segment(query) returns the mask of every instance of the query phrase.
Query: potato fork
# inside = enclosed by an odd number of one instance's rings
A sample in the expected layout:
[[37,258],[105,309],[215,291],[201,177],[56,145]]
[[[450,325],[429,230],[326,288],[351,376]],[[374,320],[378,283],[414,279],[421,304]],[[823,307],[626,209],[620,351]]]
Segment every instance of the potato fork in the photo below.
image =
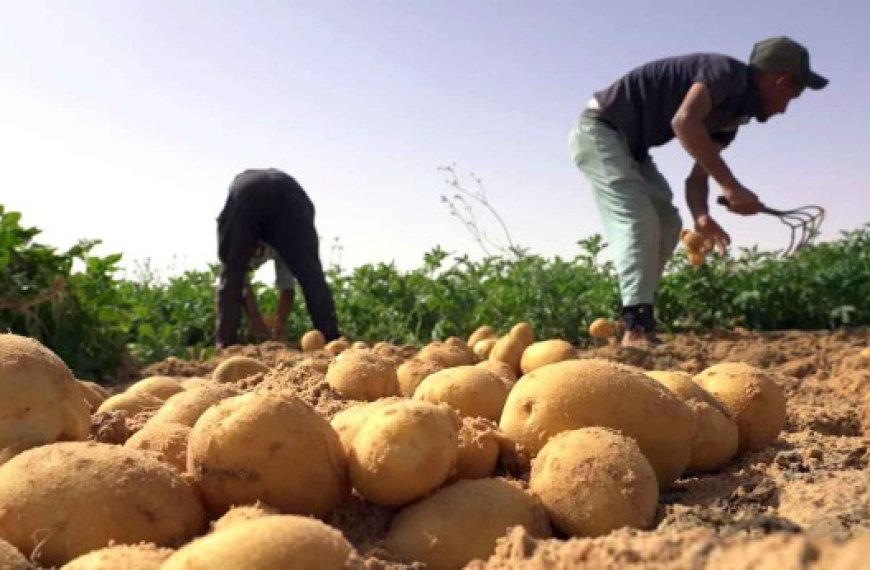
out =
[[[783,251],[783,256],[791,255],[811,243],[820,232],[821,225],[825,217],[825,210],[819,205],[809,205],[789,210],[778,210],[762,205],[760,212],[766,214],[778,217],[780,221],[790,229],[790,239],[789,246]],[[729,207],[728,201],[723,195],[716,200],[718,204]]]

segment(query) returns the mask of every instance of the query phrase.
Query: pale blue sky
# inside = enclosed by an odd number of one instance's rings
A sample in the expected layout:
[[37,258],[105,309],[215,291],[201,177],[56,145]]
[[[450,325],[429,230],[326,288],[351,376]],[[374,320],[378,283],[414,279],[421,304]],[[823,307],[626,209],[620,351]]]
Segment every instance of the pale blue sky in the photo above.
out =
[[[364,1],[74,1],[0,0],[0,150],[4,177],[0,202],[23,212],[27,221],[45,229],[45,240],[64,247],[80,237],[103,238],[106,251],[123,251],[130,260],[150,257],[165,267],[175,256],[175,269],[201,266],[215,258],[215,221],[233,175],[246,167],[275,166],[295,175],[316,203],[321,236],[342,239],[344,265],[394,260],[402,267],[415,267],[432,245],[477,254],[477,248],[437,198],[445,188],[436,167],[453,161],[479,174],[518,242],[541,254],[573,254],[576,240],[602,230],[587,184],[568,157],[567,132],[589,95],[631,68],[653,58],[697,51],[716,51],[746,59],[754,41],[771,35],[788,34],[808,46],[814,67],[832,81],[827,90],[807,93],[782,117],[745,127],[726,156],[737,176],[776,208],[818,202],[828,207],[827,239],[870,220],[870,194],[864,180],[870,123],[870,70],[866,29],[870,11],[866,2],[703,2],[679,0],[591,2],[543,1]],[[722,212],[719,218],[740,245],[784,246],[788,236],[774,219],[742,219]],[[676,143],[653,153],[685,212],[681,185],[691,163]]]

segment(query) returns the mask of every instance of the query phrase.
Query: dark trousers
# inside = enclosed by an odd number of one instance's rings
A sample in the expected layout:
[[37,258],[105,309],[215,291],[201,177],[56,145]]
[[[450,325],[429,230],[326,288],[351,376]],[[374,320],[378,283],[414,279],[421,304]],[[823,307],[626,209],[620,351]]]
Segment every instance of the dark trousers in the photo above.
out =
[[314,327],[322,332],[328,341],[340,337],[335,311],[334,301],[324,275],[319,255],[319,245],[314,222],[314,207],[307,195],[298,183],[285,173],[275,170],[248,170],[236,177],[231,185],[228,199],[218,219],[218,256],[221,263],[216,330],[216,345],[225,346],[237,343],[243,299],[242,292],[250,261],[257,243],[261,241],[270,245],[287,265],[301,286]]

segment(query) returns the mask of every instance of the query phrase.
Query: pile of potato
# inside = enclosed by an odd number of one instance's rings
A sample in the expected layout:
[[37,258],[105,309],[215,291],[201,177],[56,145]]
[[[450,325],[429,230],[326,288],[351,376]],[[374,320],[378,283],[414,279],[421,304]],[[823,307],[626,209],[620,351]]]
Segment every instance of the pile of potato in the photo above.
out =
[[[716,471],[740,454],[764,448],[777,438],[785,423],[785,397],[775,377],[739,362],[715,365],[696,376],[666,371],[650,372],[600,359],[580,359],[571,343],[557,339],[536,340],[530,324],[521,322],[502,334],[483,326],[465,340],[454,337],[427,345],[414,354],[384,342],[370,347],[342,339],[327,344],[316,330],[302,337],[305,360],[295,365],[299,373],[319,375],[347,405],[332,417],[323,416],[290,389],[256,389],[271,368],[254,359],[236,356],[223,360],[209,378],[149,377],[111,395],[97,385],[76,379],[59,357],[34,340],[9,334],[0,335],[0,568],[28,568],[28,559],[45,566],[92,570],[114,568],[156,569],[241,568],[250,569],[343,568],[362,557],[341,533],[324,522],[354,496],[395,513],[381,547],[400,560],[425,562],[429,568],[459,568],[475,558],[486,558],[509,528],[520,525],[534,536],[598,536],[622,527],[648,528],[653,522],[660,494],[684,473]],[[99,443],[89,436],[91,420],[113,414],[123,418],[133,435],[119,444]]]

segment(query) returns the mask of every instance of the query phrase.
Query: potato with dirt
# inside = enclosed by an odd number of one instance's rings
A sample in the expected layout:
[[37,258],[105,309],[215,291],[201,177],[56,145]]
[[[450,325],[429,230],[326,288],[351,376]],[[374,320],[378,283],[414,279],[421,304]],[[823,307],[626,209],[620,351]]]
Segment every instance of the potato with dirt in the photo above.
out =
[[26,449],[57,441],[86,439],[89,435],[90,421],[90,411],[80,386],[66,364],[55,354],[36,340],[12,334],[0,334],[0,465]]
[[479,417],[495,421],[499,419],[509,391],[502,379],[492,372],[476,366],[467,365],[448,368],[427,376],[419,385],[413,395],[412,399],[437,404],[447,404],[464,417]]
[[246,521],[262,518],[268,516],[280,514],[277,510],[260,502],[250,505],[242,505],[233,507],[218,519],[212,522],[211,528],[211,532],[215,532]]
[[259,500],[286,513],[324,517],[345,501],[350,491],[347,480],[347,459],[338,436],[326,420],[298,397],[283,392],[252,392],[224,400],[206,411],[196,423],[189,436],[187,470],[200,491],[209,510],[214,514],[223,514],[233,506],[253,503]]
[[637,440],[641,450],[655,469],[661,488],[666,489],[679,477],[688,464],[696,429],[696,418],[691,409],[660,383],[648,377],[639,369],[601,359],[583,359],[565,361],[544,366],[521,378],[508,396],[499,425],[501,432],[511,445],[505,450],[507,463],[525,466],[551,438],[561,432],[586,427],[609,427]]
[[550,527],[541,505],[517,484],[501,479],[477,479],[460,481],[437,491],[430,496],[400,511],[393,520],[384,543],[386,550],[412,560],[422,562],[431,570],[449,570],[461,568],[474,559],[486,559],[493,553],[498,539],[505,535],[507,529],[521,525],[531,536],[544,539],[551,535]]
[[625,526],[642,529],[649,528],[655,516],[659,496],[658,483],[654,470],[634,440],[610,429],[593,427],[563,432],[549,440],[532,462],[530,489],[541,501],[553,525],[568,535],[592,537],[601,536]]
[[212,373],[211,378],[214,381],[221,384],[230,384],[257,374],[265,374],[269,372],[270,368],[262,362],[253,358],[242,356],[232,356],[219,364]]
[[338,435],[344,449],[349,454],[354,439],[361,428],[368,419],[379,412],[386,407],[401,400],[397,397],[390,398],[382,398],[372,402],[364,402],[355,404],[339,412],[330,420],[330,424]]
[[722,403],[737,423],[738,431],[738,454],[761,450],[774,442],[786,425],[786,402],[784,392],[772,374],[748,364],[735,362],[726,362],[711,366],[694,377],[695,381]]
[[433,342],[423,347],[415,357],[421,360],[436,362],[447,368],[473,364],[476,360],[476,356],[463,340],[453,337],[443,342]]
[[336,356],[326,372],[326,380],[333,389],[344,398],[363,401],[373,401],[381,398],[399,395],[399,385],[396,368],[391,361],[368,350],[349,349]]
[[363,497],[376,504],[386,506],[400,506],[421,498],[445,482],[453,469],[457,457],[458,433],[461,423],[458,414],[447,406],[418,401],[400,401],[384,408],[365,422],[354,439],[349,457],[349,472],[352,485]]
[[491,421],[480,418],[464,417],[458,435],[457,459],[453,471],[447,481],[452,482],[462,479],[473,479],[490,477],[495,472],[501,447],[497,425]]
[[153,453],[160,460],[172,466],[182,473],[186,472],[187,466],[187,449],[188,439],[191,428],[183,424],[167,422],[157,422],[159,423],[147,424],[134,434],[124,443],[125,447]]
[[323,350],[326,344],[325,336],[319,330],[310,330],[303,334],[300,340],[300,345],[304,353],[308,353]]
[[168,548],[161,548],[151,544],[143,543],[143,544],[111,546],[90,552],[76,558],[67,564],[63,566],[61,570],[160,570],[162,565],[174,551]]
[[61,565],[85,553],[114,544],[131,544],[150,542],[160,546],[175,546],[183,543],[202,531],[206,525],[205,511],[195,491],[177,471],[146,453],[119,446],[89,442],[65,442],[51,444],[24,452],[0,468],[0,536],[29,557],[33,555],[41,566]]
[[165,563],[162,570],[214,570],[219,568],[253,570],[343,570],[348,567],[355,554],[354,549],[339,531],[319,521],[305,517],[289,515],[273,515],[242,522],[209,534],[186,545],[173,554]]
[[411,397],[420,383],[428,376],[446,368],[443,364],[437,361],[420,359],[415,357],[408,360],[399,365],[397,369],[397,378],[399,385],[401,395]]

